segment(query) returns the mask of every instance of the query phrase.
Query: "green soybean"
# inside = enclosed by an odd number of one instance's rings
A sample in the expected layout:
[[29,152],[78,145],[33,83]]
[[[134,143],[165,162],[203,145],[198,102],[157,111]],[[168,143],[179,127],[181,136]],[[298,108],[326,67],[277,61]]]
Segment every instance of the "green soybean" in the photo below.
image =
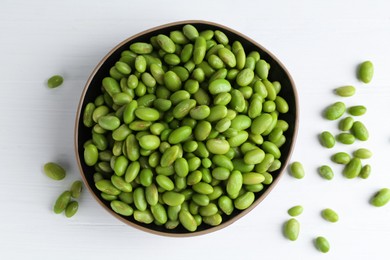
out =
[[255,69],[257,76],[261,78],[262,79],[267,79],[268,77],[269,69],[266,61],[261,59],[256,62]]
[[197,229],[197,225],[196,221],[192,215],[191,214],[191,213],[186,210],[181,210],[179,214],[179,218],[180,222],[183,226],[186,229],[193,232],[194,231]]
[[211,153],[216,154],[223,154],[227,153],[230,147],[229,142],[225,140],[221,139],[209,139],[206,143],[207,148]]
[[152,52],[153,48],[153,46],[151,44],[143,42],[138,42],[131,44],[129,48],[131,49],[130,50],[137,54],[147,54]]
[[372,62],[370,61],[364,61],[359,65],[358,72],[358,79],[365,83],[369,83],[372,80],[374,72],[374,67]]
[[376,207],[381,207],[387,204],[390,200],[390,189],[388,188],[382,188],[374,194],[370,201],[371,205],[375,206]]
[[184,32],[178,31],[180,30],[170,31],[170,36],[169,36],[172,41],[177,44],[184,44],[188,43],[188,39],[186,37],[183,33]]
[[365,114],[367,110],[365,106],[359,105],[355,106],[352,106],[348,108],[348,113],[354,116],[360,116]]
[[326,165],[322,165],[324,166],[319,167],[318,171],[320,176],[325,179],[328,180],[332,180],[334,176],[334,174],[332,168]]
[[51,77],[47,80],[47,86],[50,88],[54,88],[58,87],[63,84],[64,79],[63,78],[61,75],[55,75]]
[[229,49],[225,48],[222,48],[218,50],[218,55],[226,65],[232,68],[236,66],[236,58],[234,54]]
[[321,236],[320,236],[315,239],[315,246],[320,252],[325,253],[329,252],[330,248],[330,245],[327,239]]
[[244,112],[245,108],[245,99],[243,95],[239,90],[235,89],[234,89],[230,92],[231,94],[231,100],[229,104],[231,108],[238,112]]
[[145,211],[147,208],[147,203],[145,194],[144,189],[143,187],[137,187],[133,192],[134,204],[137,209],[141,211]]
[[113,210],[115,212],[121,215],[126,216],[130,216],[132,215],[134,211],[132,207],[125,203],[121,201],[117,200],[113,200],[112,202],[111,200],[110,206]]
[[183,26],[183,33],[190,41],[194,41],[198,36],[199,38],[199,33],[197,29],[193,25],[189,24],[187,24]]
[[339,118],[345,113],[346,109],[346,107],[344,103],[342,102],[337,102],[327,107],[324,113],[325,118],[329,120],[335,120]]
[[298,206],[294,206],[289,209],[288,210],[287,212],[290,216],[295,217],[301,215],[303,211],[303,207],[300,205],[296,205]]
[[342,131],[348,131],[352,128],[354,121],[355,120],[351,117],[345,117],[344,119],[340,120],[339,125],[339,129]]
[[255,199],[255,196],[253,192],[247,191],[238,197],[234,200],[234,204],[235,208],[240,209],[238,210],[243,210],[249,208],[253,203]]
[[[88,166],[92,166],[96,164],[98,160],[98,151],[97,147],[93,144],[88,144],[84,149],[84,161]],[[61,174],[60,176],[62,176]]]
[[218,205],[221,210],[227,215],[231,215],[234,209],[233,201],[227,196],[225,194],[218,199]]
[[54,205],[54,209],[53,207],[54,213],[59,214],[63,212],[65,210],[69,203],[71,199],[71,192],[69,191],[64,191],[57,199]]
[[337,213],[333,210],[329,208],[327,208],[321,211],[321,216],[326,220],[333,223],[338,221],[339,219],[339,217]]
[[71,218],[72,217],[77,213],[79,205],[77,201],[71,201],[66,207],[65,211],[65,215],[67,218]]
[[327,148],[331,148],[334,147],[335,143],[335,139],[333,135],[330,132],[326,131],[325,131],[320,134],[320,141],[321,145]]
[[160,140],[157,136],[151,135],[143,135],[139,140],[139,144],[141,148],[148,150],[154,150],[158,148],[160,144]]
[[251,133],[256,134],[263,134],[268,128],[272,123],[272,117],[271,115],[267,113],[264,113],[254,119],[251,126]]
[[156,177],[156,181],[159,186],[168,191],[170,191],[174,189],[174,184],[172,180],[168,177],[163,175],[159,175]]
[[162,155],[160,163],[162,167],[167,167],[173,164],[178,157],[179,155],[180,150],[179,146],[175,145],[171,147],[170,147],[164,151],[163,155]]
[[360,148],[356,150],[353,153],[354,156],[361,159],[367,159],[371,158],[372,154],[373,153],[369,150],[365,148]]
[[255,170],[259,173],[263,173],[270,169],[270,168],[272,164],[275,160],[274,156],[271,154],[267,153],[264,155],[264,159],[261,162],[257,164]]
[[185,117],[196,105],[196,101],[192,99],[187,99],[189,100],[184,100],[177,104],[172,111],[174,118],[181,119]]
[[172,39],[165,35],[161,34],[160,34],[156,36],[156,41],[161,48],[163,50],[168,53],[174,53],[176,48],[175,45],[175,44]]
[[135,109],[135,116],[144,121],[155,121],[159,119],[160,115],[159,111],[155,109],[146,107],[139,107]]
[[126,170],[125,177],[126,182],[132,182],[137,176],[139,172],[141,167],[139,162],[138,161],[134,161],[136,162],[133,162],[128,166]]
[[282,97],[280,96],[276,96],[275,101],[274,101],[276,106],[276,110],[281,113],[284,114],[288,112],[289,110],[288,102]]
[[281,153],[278,147],[273,143],[268,141],[264,141],[261,146],[261,148],[264,152],[272,154],[275,157],[273,158],[279,159],[281,155]]
[[97,181],[95,184],[96,188],[101,191],[109,195],[113,195],[115,196],[120,194],[122,192],[114,186],[109,180],[102,179],[102,180]]
[[74,181],[71,186],[70,190],[72,198],[79,198],[80,195],[82,190],[82,182],[80,181]]
[[49,162],[44,165],[44,173],[50,178],[54,180],[61,180],[65,178],[66,176],[66,172],[63,168],[63,167],[58,164],[53,162]]
[[305,176],[305,172],[303,166],[300,162],[293,162],[290,166],[290,170],[291,176],[295,177],[293,178],[301,179]]
[[250,128],[251,126],[252,121],[251,118],[245,115],[238,115],[232,120],[231,121],[231,125],[230,127],[234,129],[239,131]]
[[214,190],[212,186],[210,184],[202,182],[197,182],[199,183],[194,184],[192,188],[193,188],[193,190],[200,194],[204,194],[206,195],[211,194]]
[[367,179],[370,176],[371,172],[371,167],[368,163],[367,165],[363,166],[358,176],[363,179]]
[[300,230],[300,223],[294,218],[292,218],[285,222],[283,229],[283,232],[286,238],[292,241],[296,241],[298,238]]
[[101,194],[102,199],[104,199],[106,201],[112,201],[117,199],[118,197],[119,196],[107,194],[103,192]]
[[133,197],[133,193],[131,192],[123,192],[119,194],[118,197],[120,200],[128,204],[132,204],[134,202]]
[[212,158],[212,162],[217,166],[219,166],[227,169],[231,171],[232,171],[234,167],[232,161],[225,155],[214,155]]
[[237,74],[236,81],[237,84],[242,87],[247,86],[253,81],[254,77],[254,71],[248,68],[246,68],[242,70]]
[[367,129],[363,123],[359,121],[355,121],[352,126],[351,131],[352,134],[359,140],[364,141],[368,140],[369,136],[369,133]]
[[153,183],[152,184],[146,187],[145,190],[145,198],[148,204],[152,206],[157,204],[159,196],[158,190],[157,186]]
[[214,226],[219,226],[217,225],[221,224],[222,220],[222,216],[221,215],[217,213],[217,214],[210,216],[205,217],[203,218],[203,222],[209,225]]
[[362,168],[361,161],[359,158],[352,158],[344,168],[343,170],[343,174],[346,178],[350,179],[354,178],[358,176]]
[[165,201],[163,202],[170,206],[176,206],[180,205],[184,202],[185,198],[185,197],[183,194],[172,191],[166,191],[168,192],[164,192],[162,196],[162,200]]
[[186,141],[192,133],[192,131],[191,127],[187,126],[184,126],[180,127],[171,132],[168,138],[168,142],[171,144],[177,144]]
[[162,224],[164,224],[166,223],[168,219],[166,210],[162,204],[158,203],[150,207],[151,211],[152,214],[155,220]]
[[243,178],[241,172],[235,170],[231,173],[226,185],[226,189],[227,193],[231,199],[233,199],[237,198],[242,187],[243,183]]
[[333,162],[340,164],[348,164],[350,162],[351,158],[352,157],[348,154],[344,152],[339,152],[335,154],[331,157],[331,158]]
[[200,36],[195,39],[193,54],[193,60],[196,65],[200,64],[203,60],[206,54],[206,39]]
[[175,171],[177,175],[181,177],[185,177],[187,176],[189,172],[188,163],[186,159],[182,158],[177,158],[174,164]]
[[208,87],[209,89],[210,94],[216,95],[217,94],[221,93],[228,92],[231,90],[231,86],[230,82],[224,79],[216,79],[210,83]]
[[347,133],[341,133],[337,135],[336,138],[340,143],[347,144],[353,144],[355,141],[355,136],[353,134]]
[[133,216],[136,221],[146,224],[149,224],[153,222],[154,218],[150,210],[148,209],[147,209],[143,211],[139,210],[134,210]]
[[132,188],[131,184],[126,182],[124,178],[121,177],[116,175],[112,175],[111,177],[111,181],[114,186],[121,191],[126,192],[132,192]]
[[335,91],[336,94],[342,97],[349,97],[354,95],[356,90],[354,86],[347,85],[349,86],[344,86],[336,88]]
[[111,130],[111,131],[116,129],[120,126],[120,122],[119,118],[114,116],[108,115],[104,116],[103,116],[98,119],[98,123],[103,129],[107,130]]
[[244,158],[244,162],[248,164],[258,164],[263,160],[265,156],[265,152],[262,150],[258,148],[251,150],[246,153],[245,152]]
[[92,127],[94,125],[93,118],[93,113],[96,107],[95,108],[95,104],[90,102],[91,103],[88,103],[84,109],[83,118],[83,124],[87,127]]

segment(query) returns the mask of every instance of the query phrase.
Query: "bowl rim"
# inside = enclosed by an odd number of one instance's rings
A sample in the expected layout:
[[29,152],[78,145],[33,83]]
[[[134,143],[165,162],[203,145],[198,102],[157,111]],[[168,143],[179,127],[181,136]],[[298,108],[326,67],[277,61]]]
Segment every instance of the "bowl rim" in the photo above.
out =
[[[295,147],[299,124],[299,101],[295,83],[290,73],[281,61],[271,52],[263,46],[251,38],[229,27],[214,22],[203,20],[181,20],[156,26],[140,32],[129,37],[119,43],[106,54],[95,67],[86,82],[78,104],[74,130],[74,141],[75,155],[79,171],[85,185],[96,201],[107,211],[118,220],[137,229],[156,235],[172,237],[190,237],[208,234],[225,228],[246,215],[261,203],[273,189],[282,177],[290,160]],[[204,25],[209,25],[223,29],[241,37],[269,55],[280,67],[285,73],[291,85],[291,90],[293,93],[295,102],[294,129],[292,133],[292,138],[289,151],[286,157],[285,162],[279,170],[280,171],[278,175],[262,194],[255,200],[251,206],[244,210],[234,217],[223,222],[217,226],[210,226],[210,228],[194,232],[178,233],[173,233],[165,232],[148,228],[126,219],[120,216],[105,204],[101,200],[90,186],[83,170],[80,159],[78,140],[79,138],[79,123],[82,118],[82,110],[86,94],[92,81],[101,67],[111,55],[124,45],[137,38],[146,34],[173,26],[190,24],[195,25],[199,24]]]

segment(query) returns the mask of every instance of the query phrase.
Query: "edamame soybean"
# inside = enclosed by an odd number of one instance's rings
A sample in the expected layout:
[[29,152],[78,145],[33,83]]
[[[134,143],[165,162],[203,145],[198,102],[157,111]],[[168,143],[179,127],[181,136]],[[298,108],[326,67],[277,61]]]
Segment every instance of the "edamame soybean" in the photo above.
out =
[[327,208],[321,211],[321,216],[326,220],[333,223],[338,221],[339,219],[339,217],[337,213],[333,210],[329,208]]
[[54,213],[59,214],[63,212],[67,207],[71,199],[71,192],[69,191],[64,191],[57,199],[54,206],[53,211],[54,209]]
[[364,61],[359,65],[358,72],[358,79],[367,84],[368,83],[372,80],[374,72],[374,67],[372,62],[370,61]]
[[335,139],[333,135],[330,132],[326,131],[325,131],[320,134],[320,141],[321,145],[327,148],[331,148],[334,147],[335,143]]
[[372,205],[376,207],[381,207],[387,204],[390,200],[390,189],[388,188],[383,188],[381,189],[375,193],[375,194],[372,198],[370,202],[371,204]]
[[348,108],[348,113],[352,115],[353,116],[360,116],[365,114],[367,110],[365,106],[359,105],[355,106],[352,106]]
[[365,148],[360,148],[356,150],[353,153],[354,156],[361,159],[367,159],[371,158],[372,154],[373,153],[369,150]]
[[[64,171],[63,167],[58,164],[53,162],[49,162],[44,165],[44,173],[50,178],[54,180],[61,180],[65,178],[66,174],[65,169]],[[93,160],[96,158],[92,158]]]
[[118,200],[114,200],[112,201],[111,201],[110,205],[114,212],[115,212],[121,215],[126,216],[130,216],[132,215],[134,211],[133,208],[126,203]]
[[71,201],[66,207],[65,211],[65,215],[67,218],[71,218],[72,217],[76,214],[78,210],[79,204],[77,201]]
[[80,195],[82,190],[82,182],[78,180],[79,181],[74,181],[72,184],[70,190],[72,199],[73,198],[77,198],[75,199],[79,198]]
[[344,103],[342,102],[335,102],[335,103],[327,107],[324,113],[325,118],[329,120],[335,120],[339,118],[345,113],[346,109],[346,107]]
[[293,162],[290,166],[290,170],[291,174],[294,178],[301,179],[305,176],[305,172],[303,166],[300,162]]
[[298,206],[290,207],[292,208],[288,209],[288,213],[291,217],[295,217],[301,215],[303,211],[303,207],[300,205],[296,205]]
[[349,97],[354,95],[356,90],[354,86],[347,85],[349,86],[344,86],[336,88],[335,91],[336,94],[342,97]]
[[64,79],[63,78],[61,75],[55,75],[51,77],[50,77],[47,82],[47,86],[50,88],[56,88],[63,84]]
[[362,168],[361,161],[359,158],[352,158],[344,168],[343,170],[343,174],[346,178],[350,179],[354,178],[358,176]]
[[315,239],[315,246],[319,251],[323,253],[327,253],[330,249],[330,245],[328,241],[325,237],[320,236]]
[[292,241],[296,241],[298,238],[300,230],[300,223],[294,218],[290,218],[284,225],[283,232],[286,238]]
[[358,139],[362,141],[367,141],[369,137],[369,133],[367,129],[363,123],[359,121],[355,121],[352,126],[351,131],[354,136]]
[[327,180],[332,180],[334,176],[333,169],[326,165],[324,165],[322,166],[318,169],[318,171],[321,177]]

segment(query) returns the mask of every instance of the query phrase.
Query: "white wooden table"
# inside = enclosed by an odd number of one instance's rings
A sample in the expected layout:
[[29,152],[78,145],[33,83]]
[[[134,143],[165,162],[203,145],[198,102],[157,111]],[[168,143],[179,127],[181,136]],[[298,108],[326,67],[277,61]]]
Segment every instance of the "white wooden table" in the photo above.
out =
[[[390,110],[390,2],[385,0],[363,1],[312,1],[308,0],[286,1],[211,1],[199,0],[192,3],[176,0],[160,1],[80,0],[54,1],[2,0],[0,6],[0,98],[0,166],[0,259],[152,259],[312,259],[389,259],[390,220],[390,206],[375,208],[369,205],[368,200],[377,189],[390,186],[389,156],[390,148],[390,122],[388,114]],[[306,170],[306,178],[298,181],[286,174],[267,198],[251,213],[225,229],[208,235],[190,238],[171,238],[152,235],[127,226],[103,210],[87,191],[82,194],[79,212],[71,219],[52,213],[52,207],[56,197],[80,176],[75,160],[73,141],[74,120],[79,98],[89,74],[102,57],[118,43],[133,34],[164,23],[189,19],[201,19],[217,22],[242,32],[260,43],[276,55],[288,68],[296,83],[300,100],[300,122],[298,138],[292,160],[302,161]],[[318,144],[317,135],[325,129],[337,133],[337,124],[320,118],[321,112],[325,106],[338,100],[331,90],[346,83],[357,86],[357,93],[353,98],[345,99],[347,105],[364,104],[369,110],[361,119],[368,127],[371,135],[369,141],[352,146],[338,145],[329,151]],[[352,152],[356,147],[366,147],[374,151],[374,157],[366,162],[372,164],[373,172],[369,179],[346,180],[340,173],[342,168],[330,163],[329,157],[336,151]],[[288,219],[287,208],[301,203],[306,209],[299,218],[302,233],[296,242],[287,241],[281,234],[282,223]],[[42,172],[43,163],[56,160],[66,166],[68,177],[60,182],[51,181]],[[369,59],[375,64],[375,75],[371,84],[365,85],[356,80],[355,73],[357,63]],[[313,247],[313,238],[319,235],[327,237],[331,244],[331,251],[325,256]],[[340,214],[340,221],[334,224],[326,223],[318,213],[326,206],[335,209]],[[330,182],[318,178],[317,168],[323,164],[332,164],[336,177]],[[59,89],[48,89],[44,83],[52,74],[63,74],[65,82]]]

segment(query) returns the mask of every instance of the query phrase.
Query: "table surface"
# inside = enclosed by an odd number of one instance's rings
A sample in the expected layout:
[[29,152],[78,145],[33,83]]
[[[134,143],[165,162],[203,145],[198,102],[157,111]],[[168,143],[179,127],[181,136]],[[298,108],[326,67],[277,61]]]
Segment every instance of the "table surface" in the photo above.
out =
[[[0,156],[1,160],[0,205],[0,259],[98,259],[118,259],[126,257],[137,259],[150,259],[156,256],[161,259],[320,259],[389,259],[390,205],[377,209],[369,204],[370,197],[381,187],[390,187],[388,156],[390,145],[390,123],[387,113],[390,109],[390,1],[312,1],[308,0],[286,1],[211,1],[199,0],[192,4],[182,1],[96,1],[2,0],[0,11],[0,72],[1,99]],[[292,159],[304,163],[306,177],[301,180],[294,179],[286,173],[276,187],[262,203],[248,215],[222,230],[206,235],[188,238],[169,238],[146,233],[125,225],[105,211],[86,190],[81,196],[79,212],[71,219],[52,213],[52,207],[56,197],[80,176],[75,159],[73,143],[73,133],[76,110],[85,82],[95,66],[111,48],[131,35],[161,24],[188,19],[210,20],[228,26],[256,40],[277,56],[289,70],[296,82],[300,103],[299,133]],[[349,146],[337,144],[334,149],[325,149],[319,145],[317,137],[320,132],[326,130],[337,133],[337,123],[321,119],[321,112],[327,105],[341,99],[332,93],[337,86],[356,85],[357,93],[354,97],[342,99],[348,106],[362,104],[369,109],[361,119],[369,128],[370,140]],[[375,155],[365,162],[372,165],[372,175],[366,180],[358,179],[348,180],[341,176],[342,167],[331,163],[329,157],[337,151],[351,152],[358,147],[368,147]],[[287,209],[296,204],[304,205],[305,211],[298,218],[301,224],[301,234],[296,242],[286,241],[281,232],[282,225],[288,218]],[[60,182],[52,181],[43,174],[43,164],[49,161],[59,161],[67,170],[67,178]],[[366,85],[355,79],[357,65],[364,60],[372,60],[375,65],[375,75],[371,83]],[[313,247],[313,238],[321,235],[327,237],[331,244],[331,250],[326,256],[320,253]],[[318,176],[317,169],[321,164],[331,164],[335,172],[335,179],[326,182]],[[340,220],[334,224],[324,221],[320,216],[320,211],[328,206],[339,212]],[[49,90],[44,83],[52,74],[61,74],[66,79],[62,87]]]

